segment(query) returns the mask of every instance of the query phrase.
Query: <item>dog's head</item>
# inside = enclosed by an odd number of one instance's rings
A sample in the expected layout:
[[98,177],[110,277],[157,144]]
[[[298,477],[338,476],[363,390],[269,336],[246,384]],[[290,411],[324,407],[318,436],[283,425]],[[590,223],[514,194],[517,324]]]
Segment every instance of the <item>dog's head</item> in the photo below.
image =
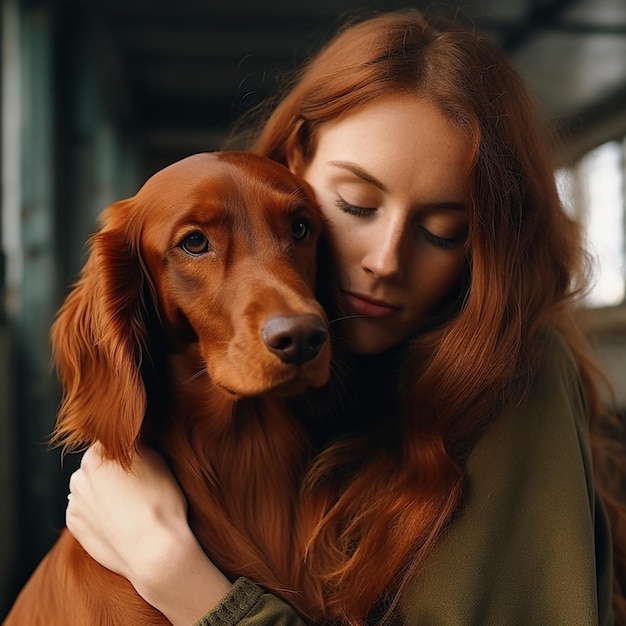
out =
[[316,254],[323,223],[309,187],[276,162],[245,153],[206,153],[184,159],[154,175],[133,198],[114,203],[103,212],[101,229],[91,238],[91,252],[80,279],[62,307],[51,332],[53,352],[64,393],[57,429],[57,441],[71,447],[100,440],[109,456],[123,460],[132,450],[146,410],[146,390],[143,374],[147,368],[159,366],[155,346],[185,362],[190,377],[203,378],[229,395],[248,396],[269,392],[289,394],[326,383],[329,373],[330,349],[325,315],[315,296]]

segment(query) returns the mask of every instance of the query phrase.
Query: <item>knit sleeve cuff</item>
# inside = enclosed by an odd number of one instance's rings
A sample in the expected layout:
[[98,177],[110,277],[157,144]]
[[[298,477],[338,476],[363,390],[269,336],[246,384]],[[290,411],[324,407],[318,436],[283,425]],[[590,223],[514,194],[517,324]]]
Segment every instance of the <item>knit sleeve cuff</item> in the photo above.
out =
[[246,578],[241,577],[237,579],[228,593],[221,601],[215,609],[196,622],[195,626],[227,626],[237,624],[253,609],[260,599],[263,594],[262,589]]

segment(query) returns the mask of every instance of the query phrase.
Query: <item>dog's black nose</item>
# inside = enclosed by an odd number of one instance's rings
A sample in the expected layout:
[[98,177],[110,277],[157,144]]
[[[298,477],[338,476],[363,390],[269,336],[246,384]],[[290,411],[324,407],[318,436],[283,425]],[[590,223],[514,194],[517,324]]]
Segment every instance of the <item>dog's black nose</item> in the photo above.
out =
[[328,332],[322,319],[314,314],[304,314],[291,316],[277,316],[270,319],[265,325],[262,330],[263,341],[269,350],[274,353],[285,363],[300,365],[315,358],[328,339]]

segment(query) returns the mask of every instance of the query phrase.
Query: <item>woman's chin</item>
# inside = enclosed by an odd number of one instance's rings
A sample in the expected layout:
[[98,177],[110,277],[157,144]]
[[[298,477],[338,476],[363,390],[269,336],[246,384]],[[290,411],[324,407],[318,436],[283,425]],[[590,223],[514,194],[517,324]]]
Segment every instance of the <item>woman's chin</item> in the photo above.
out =
[[355,328],[357,325],[352,322],[349,328],[345,325],[341,334],[341,338],[350,351],[356,354],[365,356],[383,353],[398,345],[403,339],[396,337],[391,337],[376,331],[378,329],[364,328],[365,324],[358,324],[359,328]]

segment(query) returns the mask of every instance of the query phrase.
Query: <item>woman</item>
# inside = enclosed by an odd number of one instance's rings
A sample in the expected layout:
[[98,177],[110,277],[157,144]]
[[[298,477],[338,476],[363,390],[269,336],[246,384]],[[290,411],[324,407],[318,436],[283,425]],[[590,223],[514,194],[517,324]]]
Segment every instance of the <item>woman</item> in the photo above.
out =
[[[130,580],[142,596],[176,624],[203,623],[300,623],[299,613],[318,622],[359,624],[396,618],[412,624],[612,623],[611,539],[591,467],[588,428],[602,418],[595,369],[569,307],[583,284],[579,230],[561,208],[545,143],[522,84],[501,53],[486,38],[447,21],[407,10],[365,20],[343,31],[313,59],[268,119],[251,150],[284,163],[311,184],[327,221],[343,320],[335,325],[339,339],[352,352],[357,404],[348,407],[338,427],[313,434],[318,450],[303,481],[302,505],[311,521],[306,544],[306,577],[285,583],[302,592],[294,609],[280,599],[281,590],[261,590],[248,580],[228,581],[201,551],[187,526],[184,500],[161,459],[143,449],[129,475],[102,459],[93,447],[72,479],[67,525],[93,557]],[[621,512],[607,497],[615,523]],[[600,447],[596,445],[595,465],[601,465]],[[615,587],[616,607],[621,610],[619,587]]]

